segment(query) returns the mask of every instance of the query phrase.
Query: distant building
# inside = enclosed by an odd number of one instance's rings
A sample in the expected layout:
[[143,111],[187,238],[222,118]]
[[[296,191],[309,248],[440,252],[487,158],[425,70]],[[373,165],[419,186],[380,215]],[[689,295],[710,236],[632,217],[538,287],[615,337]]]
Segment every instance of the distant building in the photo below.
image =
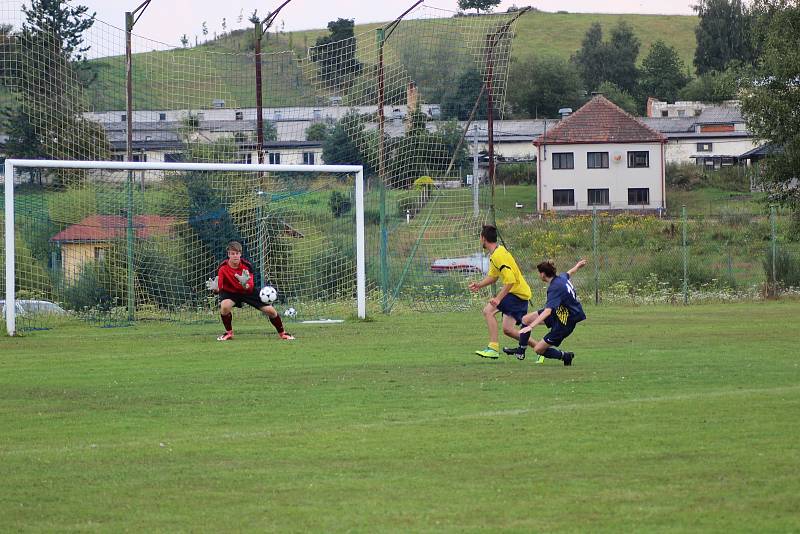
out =
[[599,209],[604,210],[661,210],[665,208],[664,146],[667,141],[666,137],[633,117],[601,95],[597,95],[574,113],[568,116],[535,140],[533,144],[537,147],[538,179],[537,207],[540,212],[549,210],[568,211]]
[[[693,163],[710,170],[746,163],[738,156],[757,147],[758,143],[747,127],[737,102],[731,101],[721,105],[712,105],[695,102],[679,102],[674,105],[683,105],[691,114],[648,117],[640,119],[643,123],[665,135],[668,140],[665,157],[668,164],[682,164]],[[660,109],[656,106],[664,103],[650,99],[653,109]]]
[[[124,241],[127,236],[128,221],[126,217],[109,215],[92,215],[68,227],[50,238],[50,242],[56,245],[53,266],[59,266],[66,281],[71,282],[77,280],[84,265],[91,262],[97,263],[104,261],[108,252],[116,242]],[[136,239],[144,239],[154,236],[171,234],[178,222],[177,218],[153,215],[138,215],[133,217],[134,235]]]

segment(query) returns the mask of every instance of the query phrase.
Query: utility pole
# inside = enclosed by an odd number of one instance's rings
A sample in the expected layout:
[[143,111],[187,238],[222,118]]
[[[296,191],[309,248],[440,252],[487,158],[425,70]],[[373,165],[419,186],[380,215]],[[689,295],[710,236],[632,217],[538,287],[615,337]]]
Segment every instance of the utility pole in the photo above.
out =
[[264,136],[263,121],[262,68],[261,56],[262,50],[261,48],[262,38],[272,25],[276,19],[278,14],[291,0],[285,0],[278,8],[262,20],[254,23],[255,51],[256,98],[257,117],[256,118],[258,154],[258,164],[264,164]]
[[[145,0],[132,12],[125,12],[126,44],[126,160],[130,162],[133,156],[132,142],[133,112],[132,54],[132,32],[135,25],[152,0]],[[135,275],[133,266],[134,262],[134,233],[133,172],[128,170],[126,187],[127,199],[127,229],[126,233],[127,249],[127,306],[128,320],[133,321],[135,317]],[[144,175],[141,182],[144,187]]]

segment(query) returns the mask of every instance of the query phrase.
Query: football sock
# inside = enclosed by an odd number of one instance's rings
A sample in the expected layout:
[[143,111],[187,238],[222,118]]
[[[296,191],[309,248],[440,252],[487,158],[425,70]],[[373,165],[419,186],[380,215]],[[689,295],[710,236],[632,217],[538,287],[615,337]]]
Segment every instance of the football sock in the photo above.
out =
[[519,341],[519,347],[523,348],[523,349],[527,348],[531,334],[531,332],[527,332],[527,333],[520,334]]
[[488,342],[488,347],[498,352],[499,352],[500,348],[499,343],[497,342],[490,342],[489,344]]
[[560,350],[553,347],[548,347],[543,354],[547,358],[556,359],[560,360],[563,359],[563,354]]
[[226,331],[227,332],[232,331],[232,315],[233,314],[229,313],[226,315],[222,315],[221,313],[221,319]]
[[274,317],[269,317],[269,319],[272,324],[275,328],[278,333],[280,333],[284,331],[284,329],[280,315],[279,314]]

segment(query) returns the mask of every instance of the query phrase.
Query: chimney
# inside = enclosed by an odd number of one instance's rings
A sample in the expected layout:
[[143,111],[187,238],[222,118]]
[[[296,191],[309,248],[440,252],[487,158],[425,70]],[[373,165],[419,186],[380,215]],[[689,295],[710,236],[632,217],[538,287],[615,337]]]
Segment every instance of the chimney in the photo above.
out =
[[558,110],[559,115],[560,115],[562,120],[567,118],[568,116],[572,114],[572,108],[562,108]]
[[419,105],[418,96],[418,90],[414,81],[410,81],[407,88],[407,111],[409,114],[417,110]]

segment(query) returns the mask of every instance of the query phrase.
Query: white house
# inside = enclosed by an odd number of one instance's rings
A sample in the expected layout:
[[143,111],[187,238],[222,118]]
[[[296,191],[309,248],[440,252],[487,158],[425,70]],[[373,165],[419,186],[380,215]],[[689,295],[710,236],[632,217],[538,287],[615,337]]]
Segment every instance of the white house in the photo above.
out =
[[567,211],[599,209],[606,210],[660,210],[665,208],[665,137],[630,115],[601,95],[596,95],[586,104],[535,140],[538,162],[538,176],[537,207],[540,212],[550,210]]
[[648,117],[640,118],[641,122],[665,135],[668,141],[666,146],[665,159],[668,164],[696,164],[712,170],[741,163],[739,156],[757,147],[758,143],[747,127],[737,101],[730,101],[720,105],[713,105],[691,102],[676,102],[673,106],[681,106],[687,108],[685,113],[677,115],[662,109],[661,114],[656,113],[663,102],[650,99],[648,103]]

